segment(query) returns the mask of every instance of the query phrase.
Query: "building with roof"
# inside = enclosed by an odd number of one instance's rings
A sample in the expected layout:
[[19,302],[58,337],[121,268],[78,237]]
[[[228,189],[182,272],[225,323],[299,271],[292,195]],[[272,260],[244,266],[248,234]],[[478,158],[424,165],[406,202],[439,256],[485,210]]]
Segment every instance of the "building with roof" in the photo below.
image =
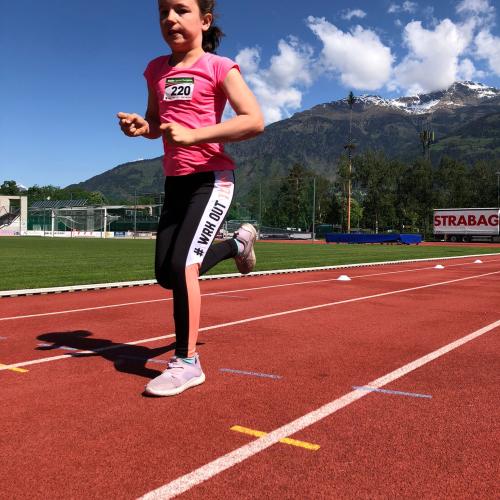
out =
[[0,235],[20,235],[26,233],[28,220],[28,201],[27,196],[0,195]]

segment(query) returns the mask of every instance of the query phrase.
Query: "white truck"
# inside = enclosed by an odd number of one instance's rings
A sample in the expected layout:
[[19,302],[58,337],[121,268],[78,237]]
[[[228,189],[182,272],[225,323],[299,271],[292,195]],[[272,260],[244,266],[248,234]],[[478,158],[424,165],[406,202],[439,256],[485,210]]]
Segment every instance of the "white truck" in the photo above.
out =
[[455,242],[464,242],[483,241],[500,242],[500,208],[457,208],[455,209],[435,209],[433,219],[434,235],[442,238],[446,241]]

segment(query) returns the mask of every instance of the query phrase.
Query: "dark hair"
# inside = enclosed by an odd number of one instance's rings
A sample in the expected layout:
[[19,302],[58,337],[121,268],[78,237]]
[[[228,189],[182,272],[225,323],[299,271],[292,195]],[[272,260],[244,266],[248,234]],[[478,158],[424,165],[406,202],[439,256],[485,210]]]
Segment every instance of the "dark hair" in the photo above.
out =
[[209,13],[213,16],[214,20],[208,30],[203,32],[202,47],[204,51],[214,53],[219,45],[221,40],[224,35],[221,29],[213,24],[215,20],[215,16],[214,12],[215,8],[215,0],[197,0],[201,15],[205,15]]

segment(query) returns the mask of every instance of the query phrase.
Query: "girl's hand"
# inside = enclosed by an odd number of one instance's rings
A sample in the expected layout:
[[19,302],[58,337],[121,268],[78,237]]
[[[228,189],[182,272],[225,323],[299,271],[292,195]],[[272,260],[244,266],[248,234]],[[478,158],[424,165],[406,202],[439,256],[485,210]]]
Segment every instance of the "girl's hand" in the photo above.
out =
[[190,146],[196,143],[195,135],[195,130],[187,128],[175,123],[165,123],[160,125],[160,129],[163,133],[165,137],[167,144],[175,146]]
[[150,129],[149,124],[143,117],[137,114],[132,114],[120,112],[116,115],[119,119],[119,124],[121,129],[124,134],[130,137],[136,137],[144,135],[149,133]]

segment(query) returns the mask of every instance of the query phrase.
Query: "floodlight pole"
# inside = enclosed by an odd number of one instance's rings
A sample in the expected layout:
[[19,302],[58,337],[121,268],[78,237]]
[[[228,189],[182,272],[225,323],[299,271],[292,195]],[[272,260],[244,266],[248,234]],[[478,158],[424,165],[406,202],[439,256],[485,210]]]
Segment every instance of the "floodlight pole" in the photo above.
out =
[[22,236],[22,200],[20,196],[19,199],[19,235]]
[[351,180],[352,170],[352,151],[355,147],[352,141],[352,115],[353,107],[356,101],[356,99],[352,91],[348,95],[347,102],[350,108],[349,131],[349,141],[345,148],[348,149],[348,161],[349,165],[348,180],[348,190],[347,213],[347,233],[351,233],[351,198],[352,184]]
[[351,233],[351,197],[352,185],[351,180],[352,168],[351,151],[349,148],[349,164],[348,185],[348,196],[347,217],[347,233]]
[[500,211],[500,171],[498,171],[496,172],[497,180],[497,207]]
[[312,220],[312,242],[316,241],[315,240],[315,223],[316,203],[316,177],[313,177],[313,199]]
[[136,237],[136,232],[137,214],[137,193],[135,189],[134,192],[134,240]]
[[259,185],[259,220],[258,239],[260,240],[262,224],[262,183],[260,180]]

